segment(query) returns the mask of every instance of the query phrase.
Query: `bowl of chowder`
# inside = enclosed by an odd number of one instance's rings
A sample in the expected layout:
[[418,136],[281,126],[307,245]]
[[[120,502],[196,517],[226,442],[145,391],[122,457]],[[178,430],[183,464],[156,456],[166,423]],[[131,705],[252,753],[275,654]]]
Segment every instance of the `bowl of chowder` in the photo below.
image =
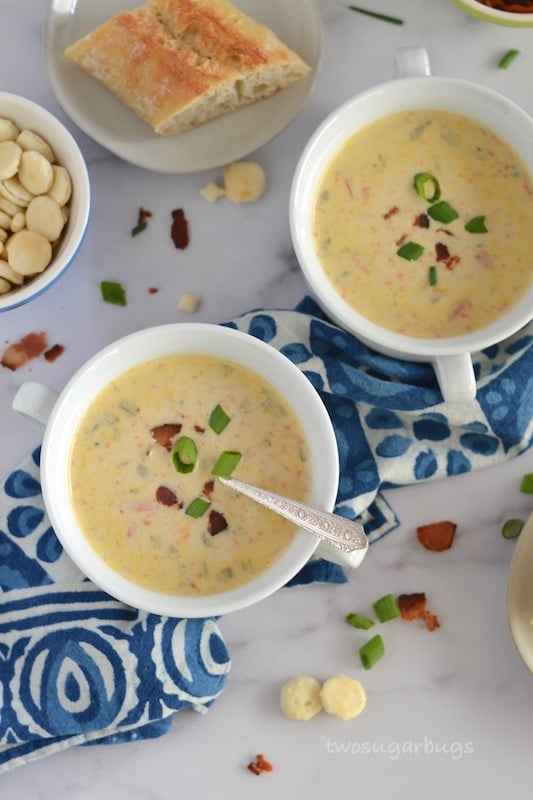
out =
[[433,362],[444,401],[466,401],[476,394],[471,354],[513,334],[533,318],[533,225],[533,120],[511,101],[489,89],[464,80],[430,76],[426,52],[417,48],[406,48],[397,54],[401,77],[363,92],[336,109],[315,131],[300,158],[292,184],[290,206],[291,232],[296,254],[309,285],[329,316],[374,349],[401,359]]
[[333,510],[338,486],[338,454],[333,426],[317,392],[299,369],[270,345],[232,328],[199,323],[157,326],[126,336],[97,353],[73,377],[59,395],[37,383],[23,383],[12,404],[18,413],[45,427],[41,458],[41,479],[44,503],[54,530],[70,557],[88,577],[111,595],[134,607],[175,617],[203,617],[230,612],[258,601],[287,583],[315,552],[317,539],[220,482],[217,475],[231,476],[327,511]]

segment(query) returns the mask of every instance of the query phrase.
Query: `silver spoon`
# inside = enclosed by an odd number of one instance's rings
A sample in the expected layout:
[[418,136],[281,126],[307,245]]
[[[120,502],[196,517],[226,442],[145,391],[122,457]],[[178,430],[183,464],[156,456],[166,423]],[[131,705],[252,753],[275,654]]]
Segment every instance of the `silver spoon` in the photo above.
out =
[[368,549],[368,541],[361,523],[351,521],[333,513],[322,511],[280,495],[259,488],[236,479],[219,477],[220,482],[258,502],[264,506],[288,519],[307,531],[313,533],[322,539],[346,553]]

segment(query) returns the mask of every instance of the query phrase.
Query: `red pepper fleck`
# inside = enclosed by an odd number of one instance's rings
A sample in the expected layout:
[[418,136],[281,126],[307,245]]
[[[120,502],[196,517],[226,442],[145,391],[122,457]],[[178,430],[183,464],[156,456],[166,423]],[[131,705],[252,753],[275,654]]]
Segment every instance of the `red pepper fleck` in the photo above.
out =
[[247,769],[256,775],[260,775],[263,772],[271,772],[273,769],[273,765],[265,759],[262,754],[258,754],[255,761],[249,763]]
[[44,352],[44,358],[49,362],[54,362],[59,356],[63,354],[65,347],[59,344],[56,344]]
[[382,215],[384,219],[388,219],[392,216],[398,213],[399,213],[399,209],[397,206],[393,206],[387,212]]
[[177,496],[172,490],[165,486],[162,485],[157,488],[156,493],[156,498],[157,502],[163,505],[168,506],[176,505],[177,504],[181,507],[183,503],[179,503]]
[[443,233],[449,236],[453,236],[454,235],[450,230],[442,228],[438,228],[437,230],[436,228],[436,232],[441,233]]
[[199,425],[194,425],[194,430],[199,433],[204,433],[206,428]]
[[215,510],[211,510],[209,513],[207,531],[213,536],[221,532],[227,528],[228,524],[223,514]]
[[449,258],[446,262],[445,266],[449,271],[453,271],[453,270],[461,260],[459,256],[454,256]]
[[151,436],[157,443],[166,448],[169,452],[172,448],[172,439],[180,433],[182,426],[178,423],[166,423],[155,427],[150,430]]
[[430,222],[428,215],[424,214],[420,214],[414,218],[413,225],[416,227],[425,228],[429,228]]
[[403,234],[396,242],[396,246],[400,247],[407,239],[407,234]]
[[440,242],[435,243],[436,260],[437,262],[449,259],[450,255],[449,251],[446,245]]
[[171,237],[176,248],[180,249],[184,249],[188,246],[189,242],[188,224],[183,209],[176,209],[171,212],[172,216]]
[[151,295],[152,294],[158,293],[159,289],[155,287],[149,287],[148,291]]
[[212,494],[214,490],[214,480],[207,480],[203,487],[202,493],[209,499],[211,499]]
[[139,210],[138,220],[138,224],[140,224],[146,221],[146,219],[152,217],[152,212],[141,207]]

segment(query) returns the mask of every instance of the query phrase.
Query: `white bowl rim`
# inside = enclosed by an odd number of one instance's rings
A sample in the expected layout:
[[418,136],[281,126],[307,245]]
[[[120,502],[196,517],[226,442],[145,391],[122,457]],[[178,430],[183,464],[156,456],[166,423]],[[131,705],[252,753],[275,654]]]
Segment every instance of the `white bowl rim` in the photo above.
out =
[[453,0],[457,5],[470,8],[478,15],[486,17],[503,22],[507,21],[514,25],[520,26],[522,20],[522,24],[533,24],[533,12],[514,12],[493,8],[484,4],[481,0]]
[[[207,323],[180,322],[161,325],[134,332],[108,345],[93,356],[74,374],[62,391],[53,409],[44,435],[41,456],[41,471],[43,498],[53,527],[65,550],[82,572],[112,596],[136,608],[173,617],[208,617],[228,613],[258,602],[280,588],[302,568],[316,549],[317,539],[300,531],[285,554],[267,571],[252,581],[232,591],[201,597],[179,597],[157,593],[131,583],[113,570],[94,552],[79,530],[72,511],[63,501],[67,495],[65,485],[58,501],[57,482],[62,477],[66,484],[66,463],[69,438],[85,408],[97,392],[96,387],[89,392],[79,390],[82,385],[87,386],[107,360],[117,376],[135,364],[172,352],[222,352],[221,339],[250,350],[247,365],[252,369],[261,361],[257,371],[268,379],[287,397],[297,396],[305,401],[296,410],[301,420],[303,407],[304,426],[312,452],[313,474],[312,500],[326,510],[332,510],[336,499],[339,473],[337,443],[331,420],[318,393],[299,368],[275,348],[252,335],[228,326]],[[181,338],[211,337],[213,347],[162,347],[146,358],[133,358],[130,354],[144,342],[162,342],[177,333]],[[125,347],[130,349],[126,365],[120,356],[121,367],[117,368],[118,359]],[[271,377],[274,369],[279,369],[280,377]],[[110,381],[110,376],[100,381],[102,387]],[[315,440],[310,436],[311,419]],[[235,360],[242,364],[243,358],[240,354]],[[226,352],[225,357],[232,360],[231,354]]]
[[[77,173],[73,181],[73,192],[69,222],[64,234],[64,239],[51,264],[42,272],[21,286],[13,289],[4,295],[0,295],[0,313],[16,308],[36,298],[53,285],[73,262],[84,239],[90,214],[91,193],[89,177],[86,163],[79,147],[73,136],[63,123],[48,110],[31,99],[10,92],[0,91],[0,109],[5,116],[14,113],[37,115],[42,121],[43,125],[54,133],[47,136],[38,129],[39,122],[32,123],[33,129],[49,140],[55,152],[66,152],[76,167]],[[59,156],[59,163],[63,164],[63,157]]]

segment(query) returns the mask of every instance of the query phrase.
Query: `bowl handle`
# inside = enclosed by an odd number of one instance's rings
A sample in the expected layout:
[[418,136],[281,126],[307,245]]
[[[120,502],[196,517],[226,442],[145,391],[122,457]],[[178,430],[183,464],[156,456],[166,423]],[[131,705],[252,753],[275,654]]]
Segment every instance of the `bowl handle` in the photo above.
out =
[[49,389],[43,385],[36,382],[25,382],[19,388],[13,400],[12,405],[13,410],[20,416],[35,427],[42,431],[45,429],[52,410],[59,395],[54,391]]
[[431,73],[429,58],[427,51],[421,47],[403,47],[396,50],[396,76],[401,78],[406,77],[429,77]]

